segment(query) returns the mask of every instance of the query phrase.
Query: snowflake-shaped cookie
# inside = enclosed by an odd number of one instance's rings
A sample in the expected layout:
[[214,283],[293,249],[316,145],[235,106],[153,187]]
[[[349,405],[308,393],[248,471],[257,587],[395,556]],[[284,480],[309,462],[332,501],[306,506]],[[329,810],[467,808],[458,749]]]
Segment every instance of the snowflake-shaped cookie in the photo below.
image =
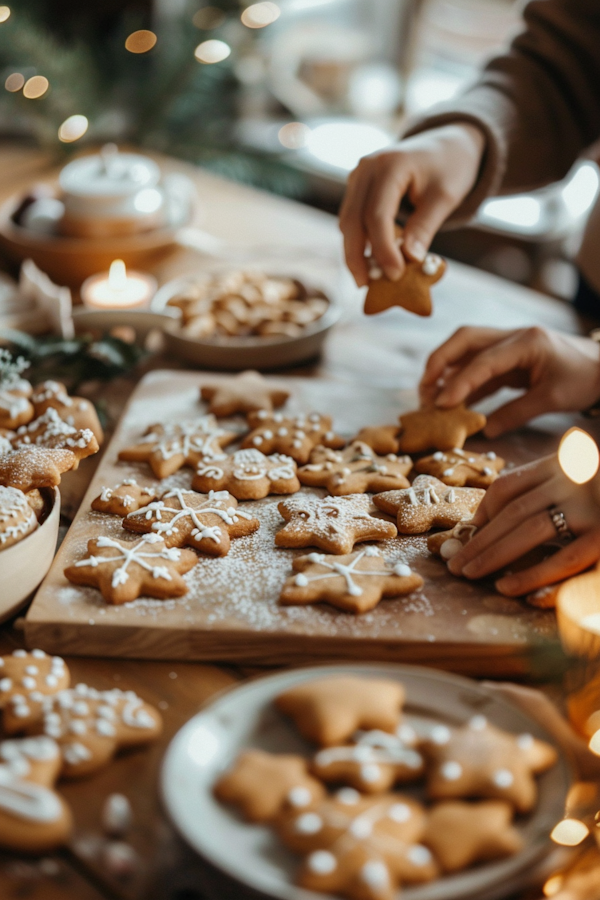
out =
[[298,471],[299,480],[305,485],[325,487],[330,495],[339,496],[353,493],[378,492],[403,488],[410,486],[406,476],[412,468],[412,460],[407,456],[399,457],[394,454],[379,456],[365,443],[356,441],[339,451],[318,445],[311,453],[308,464],[301,467]]
[[122,523],[126,529],[140,533],[153,532],[159,535],[169,547],[182,547],[187,545],[213,556],[225,556],[230,550],[231,538],[242,537],[259,529],[259,521],[238,506],[236,499],[228,491],[212,491],[207,495],[177,488],[166,492],[157,500],[128,515]]
[[214,415],[210,414],[196,419],[174,424],[155,424],[149,427],[143,437],[135,444],[120,451],[119,459],[125,461],[148,462],[156,477],[162,479],[168,477],[185,465],[194,468],[200,460],[219,458],[223,457],[223,448],[236,439],[237,435],[220,427]]
[[54,694],[68,687],[70,682],[70,673],[62,658],[50,656],[40,649],[35,649],[30,652],[19,648],[9,656],[0,657],[0,707],[3,711],[3,725],[6,733],[11,734],[24,730],[32,723],[39,714],[39,705],[46,696]]
[[104,439],[103,431],[94,405],[85,398],[69,395],[64,384],[53,380],[47,380],[36,386],[30,399],[34,407],[36,417],[42,415],[47,409],[52,408],[56,411],[62,420],[78,430],[91,429],[100,445]]
[[484,428],[487,420],[485,415],[466,408],[463,404],[449,409],[429,407],[406,413],[400,416],[401,432],[399,439],[399,448],[402,452],[414,453],[430,450],[448,451],[463,447],[466,439]]
[[296,558],[292,563],[295,574],[288,578],[281,592],[280,601],[283,605],[304,604],[326,601],[337,608],[358,614],[374,609],[383,597],[393,597],[411,593],[423,586],[423,579],[403,562],[387,562],[376,547],[368,546],[350,554],[336,557],[315,553]]
[[423,457],[415,463],[415,468],[418,472],[435,476],[448,485],[455,486],[466,486],[480,488],[486,488],[496,480],[500,471],[504,468],[505,462],[492,451],[485,453],[469,452],[458,448],[446,452],[438,451],[431,456]]
[[524,847],[523,835],[512,825],[514,812],[512,804],[501,801],[486,801],[475,803],[448,801],[436,805],[429,812],[424,841],[433,851],[443,870],[449,873],[464,870],[475,863],[497,859],[516,854]]
[[0,549],[8,547],[24,538],[38,527],[38,520],[33,510],[22,491],[12,487],[0,486]]
[[91,508],[96,511],[124,517],[158,498],[155,490],[138,484],[135,478],[127,478],[114,487],[102,487],[101,492],[91,503]]
[[282,406],[289,397],[289,392],[281,389],[275,388],[257,371],[249,370],[229,378],[218,384],[206,384],[201,387],[201,399],[209,402],[209,412],[219,417],[229,416],[237,413],[247,413],[259,410],[270,410]]
[[329,497],[319,498],[312,495],[302,495],[279,503],[278,509],[287,524],[275,535],[276,546],[296,548],[315,546],[327,552],[338,554],[349,554],[356,543],[381,540],[396,536],[397,528],[391,523],[372,515],[372,504],[370,498],[363,494],[354,494],[342,497]]
[[300,465],[308,461],[311,451],[318,445],[334,448],[344,447],[345,440],[332,431],[332,418],[315,412],[305,415],[287,416],[282,413],[273,413],[262,410],[248,415],[248,423],[251,429],[242,442],[242,448],[255,448],[267,454],[275,452],[283,453],[291,457]]
[[255,449],[236,450],[232,455],[217,459],[200,462],[197,466],[192,486],[195,490],[205,493],[223,490],[228,491],[239,500],[257,500],[272,494],[293,494],[301,488],[298,480],[296,463],[290,457],[280,454],[272,454],[268,456]]
[[74,453],[79,461],[97,452],[99,448],[98,442],[92,430],[88,429],[78,430],[61,419],[55,409],[49,407],[43,414],[29,423],[18,428],[11,442],[15,450],[31,446],[35,446],[50,449],[59,449],[68,450]]
[[151,533],[134,542],[120,541],[107,536],[101,536],[88,542],[88,556],[65,569],[65,575],[72,583],[97,587],[101,592],[106,602],[117,605],[130,602],[142,595],[163,599],[182,596],[187,592],[187,586],[182,576],[196,564],[198,559],[191,550],[169,547],[159,535]]
[[449,487],[435,477],[420,474],[409,488],[377,494],[373,499],[374,504],[383,511],[397,517],[398,531],[402,534],[420,534],[429,531],[432,527],[451,528],[460,522],[472,518],[485,494],[484,489],[453,487]]

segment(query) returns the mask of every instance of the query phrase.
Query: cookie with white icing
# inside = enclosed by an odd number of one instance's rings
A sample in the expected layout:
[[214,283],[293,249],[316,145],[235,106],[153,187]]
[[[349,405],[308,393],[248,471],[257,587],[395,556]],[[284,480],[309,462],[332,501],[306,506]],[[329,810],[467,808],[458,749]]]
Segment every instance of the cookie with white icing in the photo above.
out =
[[32,446],[58,450],[69,450],[75,455],[78,461],[96,453],[99,448],[98,442],[92,430],[88,429],[77,429],[61,419],[56,410],[49,407],[45,412],[28,424],[18,428],[12,442],[14,449],[20,449]]
[[406,476],[412,468],[412,460],[407,456],[399,457],[392,453],[384,456],[377,455],[366,443],[354,441],[345,448],[337,451],[323,446],[317,446],[310,454],[309,462],[298,470],[298,477],[302,484],[326,488],[330,495],[341,496],[354,493],[377,492],[404,488],[410,486]]
[[67,688],[70,682],[70,673],[62,657],[51,656],[39,649],[28,651],[19,648],[10,655],[0,657],[0,708],[3,712],[3,728],[8,735],[26,730],[39,715],[40,705],[45,698]]
[[460,522],[451,529],[446,531],[434,533],[428,536],[427,541],[427,547],[430,552],[441,557],[445,562],[449,562],[472,538],[477,533],[477,527],[468,521]]
[[61,419],[77,430],[89,429],[93,432],[99,445],[103,442],[104,434],[94,405],[85,398],[69,395],[64,384],[53,380],[47,380],[35,386],[30,400],[34,407],[36,417],[45,413],[47,409],[52,408],[57,412]]
[[50,449],[43,447],[29,446],[0,455],[0,485],[17,488],[26,493],[34,489],[45,487],[53,487],[60,484],[62,475],[66,472],[77,468],[79,464],[78,456],[71,449]]
[[14,379],[7,385],[0,386],[0,429],[15,429],[29,422],[35,415],[34,408],[29,399],[32,392],[32,386],[26,379]]
[[206,460],[198,463],[192,483],[194,490],[204,493],[227,491],[238,500],[259,500],[271,494],[295,494],[300,488],[296,463],[288,456],[276,453],[267,455],[256,449],[242,449],[220,459]]
[[101,492],[91,503],[91,508],[96,511],[118,516],[124,517],[157,499],[157,494],[156,490],[138,484],[135,478],[128,478],[113,487],[102,487]]
[[242,441],[241,448],[255,448],[266,454],[277,452],[289,456],[301,465],[307,463],[312,450],[319,444],[334,449],[343,447],[346,442],[332,430],[332,418],[315,412],[304,415],[286,415],[282,413],[263,410],[248,414],[248,423],[251,430]]
[[479,488],[487,488],[495,481],[505,465],[505,461],[492,451],[485,453],[477,453],[457,448],[450,451],[437,451],[433,454],[420,459],[414,464],[417,472],[431,475],[451,486],[465,486]]
[[371,265],[369,272],[369,282],[364,307],[365,315],[376,314],[396,305],[420,316],[431,316],[432,310],[431,287],[443,277],[446,269],[446,261],[436,254],[428,253],[423,261],[405,259],[405,272],[397,282],[389,280],[377,265]]
[[35,511],[29,503],[25,494],[16,488],[0,486],[0,550],[5,549],[20,541],[38,527],[38,521]]
[[338,609],[357,614],[368,612],[377,606],[383,597],[395,597],[411,593],[423,586],[423,579],[402,561],[388,562],[376,547],[370,545],[346,555],[336,556],[314,553],[295,558],[292,565],[294,572],[286,581],[280,596],[280,603],[284,605],[307,604],[325,601]]
[[449,487],[435,477],[420,474],[409,488],[377,494],[373,498],[373,503],[382,511],[396,517],[398,531],[402,534],[419,534],[424,533],[435,527],[447,529],[452,528],[460,522],[472,518],[485,494],[484,489],[457,487]]

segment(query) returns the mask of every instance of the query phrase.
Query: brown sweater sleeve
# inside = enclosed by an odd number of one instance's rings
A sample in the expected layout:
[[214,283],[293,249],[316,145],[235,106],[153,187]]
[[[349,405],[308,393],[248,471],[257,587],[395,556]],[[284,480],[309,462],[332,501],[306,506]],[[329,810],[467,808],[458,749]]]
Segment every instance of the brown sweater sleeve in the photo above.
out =
[[453,101],[434,107],[426,117],[410,124],[404,134],[408,136],[442,125],[464,121],[478,125],[486,134],[486,148],[477,184],[450,219],[463,220],[471,217],[486,196],[529,190],[562,178],[582,151],[600,137],[600,0],[532,0],[524,11],[525,29],[513,42],[507,53],[492,60],[473,86]]

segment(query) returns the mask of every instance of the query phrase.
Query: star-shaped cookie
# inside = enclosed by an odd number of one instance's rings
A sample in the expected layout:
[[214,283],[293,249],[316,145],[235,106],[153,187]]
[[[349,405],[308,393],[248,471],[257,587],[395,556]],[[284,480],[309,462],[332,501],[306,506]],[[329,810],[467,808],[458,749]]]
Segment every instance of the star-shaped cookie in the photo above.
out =
[[487,421],[485,415],[466,408],[463,404],[449,409],[429,407],[406,413],[400,416],[401,431],[399,439],[399,450],[406,453],[415,453],[431,450],[449,451],[457,448],[462,449],[467,438],[483,429]]
[[51,449],[66,449],[74,453],[78,461],[96,453],[99,448],[98,442],[94,434],[90,429],[78,430],[61,419],[55,409],[49,408],[41,415],[26,425],[21,426],[17,431],[11,442],[15,449],[20,449],[31,445]]
[[444,871],[448,873],[460,871],[476,863],[503,858],[517,853],[524,848],[524,840],[521,834],[512,824],[514,812],[511,804],[499,800],[470,803],[459,801],[449,801],[438,804],[430,810],[423,841],[433,852]]
[[446,263],[438,254],[426,254],[424,262],[405,259],[405,272],[398,281],[391,281],[376,267],[371,268],[368,290],[365,299],[364,311],[366,315],[377,314],[393,306],[398,306],[421,316],[430,316],[432,312],[431,287],[443,277],[446,269]]
[[400,716],[405,697],[405,691],[401,683],[390,680],[363,678],[350,675],[340,675],[307,681],[289,689],[276,698],[275,705],[281,712],[291,717],[302,736],[323,747],[329,747],[344,743],[358,730],[379,730],[394,734],[400,723]]
[[511,804],[519,813],[526,813],[534,807],[537,799],[537,786],[534,776],[552,767],[557,759],[557,753],[552,746],[528,734],[514,735],[492,726],[484,716],[477,715],[464,726],[455,729],[438,724],[420,747],[429,762],[427,772],[429,796],[434,799],[469,798],[488,798],[499,799]]
[[67,567],[64,574],[72,583],[97,587],[107,603],[118,605],[132,601],[143,595],[163,599],[182,596],[188,591],[183,577],[199,560],[192,550],[169,547],[159,535],[151,533],[134,542],[120,541],[107,536],[101,536],[88,542],[88,556]]
[[85,398],[69,395],[64,384],[53,380],[48,380],[36,385],[30,400],[34,407],[36,417],[45,413],[47,409],[52,408],[56,411],[62,420],[78,430],[91,429],[100,445],[104,439],[103,431],[94,405]]
[[365,613],[376,607],[383,597],[394,597],[411,593],[423,586],[423,579],[402,562],[387,562],[376,547],[370,545],[348,555],[334,556],[314,553],[296,558],[293,562],[294,574],[287,579],[280,596],[280,601],[283,605],[306,604],[326,601],[337,608],[357,614]]
[[307,760],[298,755],[284,754],[278,755],[252,749],[242,752],[233,765],[214,785],[215,796],[222,802],[234,805],[239,808],[245,819],[251,822],[270,822],[285,808],[300,810],[320,801],[326,793],[323,785],[309,774]]
[[391,453],[396,455],[399,450],[399,443],[400,425],[383,425],[381,426],[367,426],[361,429],[352,440],[352,442],[357,441],[364,443],[371,447],[376,453],[386,455]]
[[206,460],[198,463],[192,483],[194,490],[204,493],[226,490],[239,500],[254,500],[261,499],[271,494],[292,494],[300,489],[296,464],[290,457],[280,454],[272,454],[268,456],[255,449],[242,449],[229,456],[213,460]]
[[465,486],[481,488],[487,488],[496,480],[500,472],[504,468],[505,462],[492,451],[485,453],[477,453],[455,448],[449,452],[437,451],[433,454],[420,459],[414,464],[417,472],[431,475],[438,478],[446,484],[452,486]]
[[241,537],[254,532],[259,528],[259,521],[238,506],[237,500],[227,491],[212,491],[208,494],[200,494],[194,491],[175,488],[162,494],[161,498],[127,515],[122,524],[128,530],[140,533],[152,532],[160,536],[168,547],[179,547],[188,546],[213,556],[225,556],[229,551],[232,538]]
[[45,698],[69,687],[70,673],[62,658],[49,656],[43,650],[35,649],[30,652],[19,648],[8,656],[0,657],[0,708],[3,712],[3,727],[6,734],[14,734],[27,728],[39,714],[39,705]]
[[201,389],[201,399],[209,402],[209,411],[218,417],[224,417],[239,413],[248,413],[258,410],[271,410],[281,407],[289,397],[289,392],[278,388],[273,388],[265,378],[257,371],[249,370],[229,378],[218,384],[204,384]]
[[184,466],[195,468],[200,460],[222,458],[223,448],[237,439],[237,434],[220,428],[214,415],[210,414],[196,419],[164,425],[159,422],[149,427],[142,438],[135,444],[120,451],[119,459],[123,461],[148,462],[155,476],[160,479],[166,478]]
[[241,448],[256,448],[267,454],[275,452],[283,453],[291,457],[300,465],[308,461],[311,451],[319,444],[336,449],[344,446],[345,440],[332,431],[332,418],[315,412],[306,415],[286,416],[282,413],[270,413],[263,411],[249,414],[248,421],[251,430],[242,441]]
[[102,487],[101,492],[91,503],[91,508],[96,511],[123,517],[157,499],[156,490],[138,484],[135,478],[127,478],[114,487]]
[[472,518],[485,494],[483,489],[471,488],[449,487],[439,480],[428,475],[419,475],[409,488],[377,494],[373,498],[374,504],[385,513],[396,516],[398,531],[402,534],[420,534],[429,531],[432,527],[451,528],[460,522]]
[[341,497],[327,497],[321,498],[307,494],[301,494],[296,497],[280,502],[277,508],[287,523],[275,534],[275,544],[280,547],[297,548],[312,546],[333,554],[350,554],[355,544],[367,541],[376,541],[397,536],[397,529],[393,524],[372,515],[373,508],[370,497],[363,494],[353,494]]
[[409,483],[406,476],[412,468],[412,460],[408,456],[400,457],[393,454],[379,456],[365,443],[355,441],[342,450],[337,451],[318,445],[311,453],[308,463],[298,470],[298,478],[304,485],[325,487],[331,495],[340,496],[354,493],[377,492],[408,487]]
[[62,474],[78,467],[79,459],[72,450],[51,449],[32,446],[8,452],[0,456],[0,484],[17,488],[26,493],[37,488],[56,486],[60,484]]

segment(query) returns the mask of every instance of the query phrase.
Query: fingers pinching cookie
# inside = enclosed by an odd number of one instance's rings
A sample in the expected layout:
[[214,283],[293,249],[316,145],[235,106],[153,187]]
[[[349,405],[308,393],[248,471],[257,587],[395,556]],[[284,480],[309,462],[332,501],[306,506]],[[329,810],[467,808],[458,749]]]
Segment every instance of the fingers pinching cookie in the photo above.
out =
[[409,488],[377,494],[372,498],[375,506],[390,515],[396,515],[398,531],[402,534],[419,534],[427,532],[433,527],[450,528],[462,521],[472,518],[485,494],[484,489],[453,487],[449,487],[437,479],[427,475],[419,475]]
[[429,536],[427,540],[427,546],[429,551],[441,557],[446,563],[455,556],[471,539],[477,531],[477,527],[469,522],[459,522],[454,528],[448,531],[434,533]]
[[43,650],[35,649],[30,652],[19,648],[9,656],[0,657],[0,708],[3,712],[3,727],[6,734],[13,734],[26,729],[39,715],[40,705],[45,697],[53,695],[67,688],[70,682],[70,673],[62,658],[49,656]]
[[34,407],[36,417],[45,413],[47,409],[52,408],[57,412],[61,419],[76,429],[80,430],[89,429],[93,432],[99,444],[103,442],[104,434],[95,407],[90,401],[84,398],[69,395],[64,384],[53,380],[48,380],[36,385],[30,399]]
[[92,501],[91,508],[96,511],[118,516],[124,517],[157,499],[157,495],[154,489],[139,485],[134,478],[127,478],[113,488],[103,487],[100,494]]
[[384,425],[382,426],[370,426],[362,428],[352,440],[352,442],[358,441],[366,444],[373,449],[376,453],[385,455],[390,454],[397,454],[399,451],[399,441],[400,425]]
[[164,493],[161,498],[127,515],[123,522],[124,529],[140,533],[153,532],[160,536],[168,547],[190,546],[195,549],[213,556],[225,556],[229,551],[232,538],[242,537],[257,531],[260,522],[238,506],[237,500],[226,491],[212,491],[207,495],[188,490],[176,488]]
[[370,497],[363,494],[353,494],[341,497],[326,497],[322,498],[305,494],[278,503],[278,510],[287,523],[275,534],[275,544],[280,547],[299,548],[315,546],[324,551],[335,554],[350,554],[355,544],[367,541],[376,541],[396,536],[397,530],[394,524],[374,516]]
[[280,596],[280,603],[284,605],[306,604],[325,601],[337,608],[357,614],[365,613],[376,607],[383,597],[394,597],[411,593],[423,586],[423,579],[402,562],[387,562],[375,546],[368,546],[350,554],[339,556],[332,556],[316,553],[296,558],[292,564],[295,573],[287,579]]
[[376,314],[396,305],[421,316],[430,316],[432,312],[431,287],[442,278],[446,270],[446,263],[438,254],[429,253],[422,262],[413,260],[405,259],[405,273],[398,281],[390,281],[376,265],[371,266],[370,270],[368,290],[365,298],[364,311],[366,315]]
[[437,451],[432,455],[420,459],[414,464],[417,472],[431,475],[452,486],[464,486],[480,488],[487,488],[494,482],[505,465],[505,461],[492,451],[484,453],[469,452],[456,448],[448,452]]
[[34,510],[29,503],[25,494],[16,488],[0,486],[0,549],[4,549],[20,541],[38,527],[38,520]]
[[247,370],[221,384],[206,384],[201,387],[201,399],[209,402],[209,412],[220,418],[225,417],[238,413],[248,413],[258,410],[271,410],[281,407],[289,397],[289,392],[281,389],[272,388],[269,383],[259,372],[252,370]]
[[358,730],[379,730],[394,734],[400,723],[401,710],[405,699],[405,690],[400,683],[389,680],[362,678],[349,675],[340,675],[304,682],[279,695],[274,702],[277,709],[291,718],[302,736],[323,747],[329,747],[344,743]]
[[77,456],[71,450],[55,449],[48,449],[40,447],[28,447],[17,450],[13,450],[0,456],[0,485],[17,488],[26,493],[34,489],[45,487],[53,487],[60,484],[62,475],[66,472],[77,468],[79,462]]
[[295,494],[300,488],[300,483],[297,477],[297,466],[293,459],[281,454],[266,455],[255,449],[242,449],[220,459],[206,460],[198,463],[192,483],[194,490],[206,493],[213,491],[227,491],[239,500],[259,500],[271,494]]
[[325,487],[331,495],[340,496],[354,493],[377,492],[401,488],[410,486],[406,476],[412,468],[412,460],[408,456],[400,457],[393,454],[379,456],[366,444],[356,441],[339,451],[318,445],[311,453],[308,463],[298,470],[298,478],[304,485]]
[[255,448],[267,454],[278,452],[288,455],[299,464],[305,464],[308,460],[311,452],[318,444],[335,449],[343,447],[346,441],[332,431],[332,418],[315,412],[306,415],[286,416],[282,413],[272,413],[262,410],[248,415],[248,423],[251,430],[242,441],[241,448]]
[[220,777],[214,787],[215,796],[222,802],[235,805],[249,822],[269,822],[286,808],[300,810],[319,802],[326,794],[322,784],[310,775],[307,762],[303,757],[295,755],[277,755],[253,749],[242,752],[230,770]]
[[427,407],[400,415],[401,432],[399,438],[399,450],[406,453],[416,453],[430,450],[449,451],[462,448],[467,438],[483,429],[487,421],[485,415],[466,408],[463,404],[449,409]]
[[450,873],[462,870],[476,863],[502,858],[519,852],[524,846],[523,836],[512,824],[514,811],[511,804],[501,801],[486,801],[475,803],[448,801],[436,805],[429,813],[423,841],[432,851],[445,872]]

